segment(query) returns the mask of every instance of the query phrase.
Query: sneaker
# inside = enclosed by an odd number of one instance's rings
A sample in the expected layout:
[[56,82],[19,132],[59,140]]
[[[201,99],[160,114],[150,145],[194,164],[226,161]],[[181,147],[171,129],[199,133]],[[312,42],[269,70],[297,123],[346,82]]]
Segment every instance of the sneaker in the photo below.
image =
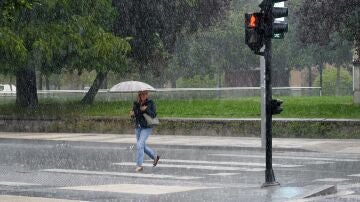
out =
[[153,167],[155,167],[157,165],[160,158],[161,157],[157,155],[155,159],[154,158]]
[[142,172],[143,171],[143,167],[139,166],[137,166],[135,170],[135,172]]

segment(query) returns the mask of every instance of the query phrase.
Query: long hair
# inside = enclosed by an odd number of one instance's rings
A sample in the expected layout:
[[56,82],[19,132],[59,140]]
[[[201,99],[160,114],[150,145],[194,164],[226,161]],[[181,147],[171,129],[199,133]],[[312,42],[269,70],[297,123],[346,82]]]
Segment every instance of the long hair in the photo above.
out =
[[[143,104],[148,97],[148,92],[146,91],[139,91],[138,94],[137,98],[137,102],[141,105]],[[143,93],[145,93],[147,95],[145,100],[141,100],[141,96],[139,96]]]

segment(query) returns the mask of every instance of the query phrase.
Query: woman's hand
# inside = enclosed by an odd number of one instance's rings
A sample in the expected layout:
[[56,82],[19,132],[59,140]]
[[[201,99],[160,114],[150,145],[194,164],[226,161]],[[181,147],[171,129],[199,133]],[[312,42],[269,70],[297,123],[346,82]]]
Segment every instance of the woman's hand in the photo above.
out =
[[147,108],[147,106],[141,106],[140,109],[142,112],[146,110]]
[[131,110],[129,114],[130,116],[134,116],[135,115],[133,110]]

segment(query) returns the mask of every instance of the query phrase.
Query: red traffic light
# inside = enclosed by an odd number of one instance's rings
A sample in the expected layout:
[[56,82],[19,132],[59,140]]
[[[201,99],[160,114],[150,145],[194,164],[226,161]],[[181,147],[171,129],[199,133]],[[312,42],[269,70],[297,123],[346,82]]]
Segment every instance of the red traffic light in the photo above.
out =
[[250,18],[249,27],[251,28],[255,28],[257,26],[257,22],[256,17],[252,14]]
[[261,13],[255,13],[247,14],[246,12],[245,17],[245,42],[249,47],[249,48],[257,54],[258,54],[260,50],[263,45],[264,40],[263,18],[263,14]]
[[256,28],[260,26],[260,22],[262,15],[261,13],[253,13],[251,14],[245,14],[245,24],[247,28]]

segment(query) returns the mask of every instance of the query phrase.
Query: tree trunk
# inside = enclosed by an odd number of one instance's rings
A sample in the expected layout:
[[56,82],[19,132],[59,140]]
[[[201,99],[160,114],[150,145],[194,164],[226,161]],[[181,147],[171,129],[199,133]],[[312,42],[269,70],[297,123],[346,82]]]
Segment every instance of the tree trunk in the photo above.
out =
[[310,65],[308,67],[308,86],[311,87],[312,87],[312,69]]
[[323,63],[320,63],[319,65],[320,79],[320,96],[322,96],[323,82]]
[[108,79],[106,76],[102,84],[101,88],[103,89],[107,89],[108,87]]
[[16,87],[17,85],[16,94],[16,105],[22,107],[36,107],[38,104],[37,90],[36,83],[36,77],[35,70],[32,68],[27,68],[25,69],[21,69],[16,72]]
[[338,96],[340,95],[340,66],[337,67],[336,80],[336,88],[335,95]]
[[50,86],[49,77],[48,75],[45,75],[45,80],[46,90],[50,90]]
[[[217,76],[216,81],[217,79],[216,83],[217,82],[216,86],[217,88],[221,88],[222,87],[221,82],[221,78],[222,74],[219,65],[218,67],[217,73],[216,78]],[[220,99],[222,94],[222,91],[220,90],[218,90],[217,95],[218,99]]]
[[176,88],[176,80],[178,79],[174,78],[170,81],[171,85],[171,88]]
[[43,80],[43,76],[40,72],[39,76],[38,89],[40,90],[44,90],[42,88]]
[[353,57],[353,76],[354,74],[353,81],[353,103],[356,104],[360,104],[360,37],[359,37],[355,39],[355,45],[354,43],[355,49],[355,51]]
[[10,75],[9,82],[10,86],[10,90],[13,91],[12,82],[12,75]]
[[96,77],[91,87],[84,97],[81,101],[81,104],[92,104],[94,101],[95,97],[103,82],[106,79],[107,75],[108,72],[99,72]]
[[221,78],[223,74],[222,73],[220,69],[220,67],[217,72],[216,78],[217,76],[216,82],[216,86],[217,88],[221,88],[222,87]]

